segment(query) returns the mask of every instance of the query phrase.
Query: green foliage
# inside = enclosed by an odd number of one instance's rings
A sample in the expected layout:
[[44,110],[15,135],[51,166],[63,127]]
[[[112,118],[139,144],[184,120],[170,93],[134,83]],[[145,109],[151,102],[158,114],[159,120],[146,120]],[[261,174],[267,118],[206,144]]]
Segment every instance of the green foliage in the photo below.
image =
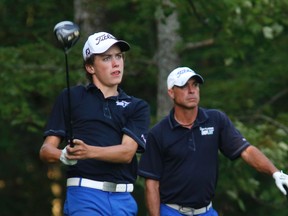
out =
[[[255,214],[255,206],[258,206],[260,212],[264,215],[271,215],[275,214],[284,216],[286,212],[281,210],[281,207],[284,207],[287,201],[283,197],[283,196],[275,185],[273,178],[254,172],[256,171],[249,167],[241,160],[229,161],[220,154],[220,177],[215,201],[220,211],[226,212],[226,214],[240,215],[247,214],[251,215]],[[235,121],[236,126],[251,144],[253,144],[259,148],[264,153],[276,164],[286,170],[288,169],[287,163],[284,162],[287,161],[288,148],[287,135],[281,129],[273,128],[273,126],[265,124],[259,124],[255,127],[247,127],[241,122]],[[234,206],[229,209],[224,209],[228,206]],[[238,207],[232,204],[233,203],[237,203]],[[286,143],[282,141],[286,139]],[[251,211],[252,208],[253,214]]]
[[[29,44],[20,48],[0,48],[0,56],[3,61],[2,71],[0,75],[2,88],[0,94],[2,103],[0,112],[1,116],[4,120],[12,119],[11,125],[20,125],[25,124],[25,127],[29,130],[37,131],[43,127],[45,119],[43,118],[43,114],[47,114],[51,108],[51,106],[47,106],[47,100],[50,104],[55,98],[57,93],[66,86],[65,77],[64,51],[62,53],[51,46],[42,42],[35,44]],[[70,64],[70,70],[74,68],[74,64]],[[71,72],[72,78],[77,74]],[[52,58],[48,56],[54,56]]]
[[49,189],[49,180],[46,175],[47,170],[46,165],[40,162],[38,157],[39,145],[41,138],[39,134],[27,132],[24,127],[10,126],[9,122],[1,119],[0,128],[1,126],[0,150],[1,164],[0,185],[1,203],[0,201],[1,215],[5,216],[20,215],[24,216],[35,215],[50,215],[51,207],[49,203],[53,197]]
[[[287,36],[288,22],[287,16],[288,2],[279,0],[225,0],[215,1],[188,0],[184,1],[174,1],[181,25],[179,33],[183,39],[177,48],[183,65],[193,68],[205,78],[205,83],[201,88],[201,106],[220,109],[229,115],[237,127],[251,143],[258,147],[281,169],[287,172],[288,147],[287,130],[288,115],[287,70],[286,64],[288,43]],[[0,81],[0,113],[1,119],[0,128],[1,170],[0,179],[1,215],[50,215],[50,203],[53,197],[49,187],[50,182],[46,175],[46,166],[37,158],[42,139],[43,128],[55,97],[66,86],[64,52],[56,47],[56,41],[52,31],[56,23],[63,20],[73,20],[73,1],[2,0],[0,4],[1,26],[0,38],[2,42],[0,48],[0,62],[1,66]],[[107,26],[106,30],[128,41],[132,47],[131,52],[127,53],[124,81],[121,86],[130,94],[143,98],[150,103],[152,111],[151,120],[155,124],[157,82],[158,72],[155,63],[159,57],[155,58],[157,43],[156,27],[154,18],[156,5],[162,1],[120,1],[112,0],[107,2]],[[286,200],[276,187],[272,178],[256,172],[240,160],[229,161],[220,154],[220,176],[214,204],[220,215],[286,215],[285,208]],[[84,39],[83,39],[68,53],[71,85],[86,82],[82,66],[82,47]],[[143,179],[139,179],[135,193],[141,209],[144,213],[143,188]],[[214,39],[211,45],[192,50],[186,47],[187,43],[201,42],[208,39]],[[168,15],[172,11],[166,11]]]
[[35,0],[1,0],[0,6],[1,22],[1,30],[0,37],[2,42],[5,41],[5,43],[1,43],[2,45],[7,46],[17,46],[32,42],[40,38],[47,40],[53,41],[54,37],[51,33],[56,23],[63,20],[73,20],[73,1],[60,0],[56,1],[44,0],[39,1]]

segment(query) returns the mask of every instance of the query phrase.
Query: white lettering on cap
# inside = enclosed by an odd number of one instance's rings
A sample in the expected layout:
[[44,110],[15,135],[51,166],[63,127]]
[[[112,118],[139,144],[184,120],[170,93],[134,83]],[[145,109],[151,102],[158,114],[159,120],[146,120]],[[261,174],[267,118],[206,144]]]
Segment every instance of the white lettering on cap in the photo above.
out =
[[95,37],[96,42],[96,46],[97,45],[102,41],[109,39],[116,39],[113,35],[109,34],[104,34],[100,36],[96,38]]
[[193,71],[189,69],[183,69],[177,72],[177,78],[178,78],[183,74],[188,72],[192,72],[193,74]]

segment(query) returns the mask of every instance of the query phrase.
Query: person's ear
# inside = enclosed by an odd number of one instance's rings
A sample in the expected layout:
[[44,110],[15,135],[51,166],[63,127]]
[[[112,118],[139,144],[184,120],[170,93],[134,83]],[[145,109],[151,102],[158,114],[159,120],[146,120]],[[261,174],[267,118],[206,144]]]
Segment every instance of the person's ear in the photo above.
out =
[[169,96],[173,101],[174,97],[174,93],[173,89],[168,89],[168,94]]
[[94,69],[92,65],[87,65],[89,64],[85,65],[86,71],[91,74],[95,74],[95,73]]

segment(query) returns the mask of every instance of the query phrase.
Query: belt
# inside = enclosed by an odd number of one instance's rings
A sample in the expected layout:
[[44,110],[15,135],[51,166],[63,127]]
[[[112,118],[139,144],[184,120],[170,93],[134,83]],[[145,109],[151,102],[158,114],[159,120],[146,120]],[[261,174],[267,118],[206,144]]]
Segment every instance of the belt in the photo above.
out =
[[205,207],[204,207],[197,209],[188,207],[184,207],[177,204],[165,204],[168,206],[176,210],[180,213],[182,214],[191,216],[196,215],[202,214],[207,212],[212,206],[212,202],[211,202]]
[[132,184],[118,184],[110,182],[104,182],[92,180],[84,178],[72,177],[74,178],[68,178],[67,181],[67,186],[73,186],[86,187],[100,190],[110,192],[132,192],[134,188],[134,185]]

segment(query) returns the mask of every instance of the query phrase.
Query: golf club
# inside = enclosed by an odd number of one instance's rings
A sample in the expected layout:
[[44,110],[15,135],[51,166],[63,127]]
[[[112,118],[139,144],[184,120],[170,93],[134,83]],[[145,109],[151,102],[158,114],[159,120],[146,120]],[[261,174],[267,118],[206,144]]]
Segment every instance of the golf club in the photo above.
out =
[[71,115],[71,108],[70,87],[69,71],[68,58],[68,52],[70,48],[74,46],[78,40],[80,36],[79,27],[74,23],[70,21],[62,21],[55,25],[54,29],[54,33],[58,41],[62,46],[64,50],[66,66],[66,78],[67,90],[68,110],[68,130],[67,143],[72,147],[75,145],[72,143],[73,139],[73,131]]

